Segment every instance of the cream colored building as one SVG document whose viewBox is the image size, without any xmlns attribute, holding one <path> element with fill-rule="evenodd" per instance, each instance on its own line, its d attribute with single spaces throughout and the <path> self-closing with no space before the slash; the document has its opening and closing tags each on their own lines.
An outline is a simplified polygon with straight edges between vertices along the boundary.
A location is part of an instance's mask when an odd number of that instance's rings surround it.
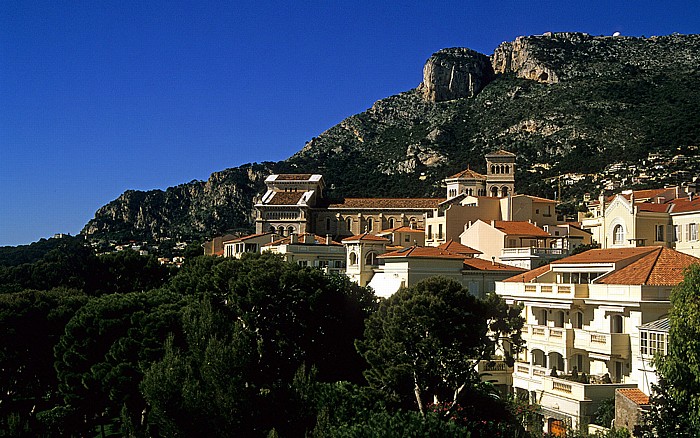
<svg viewBox="0 0 700 438">
<path fill-rule="evenodd" d="M 425 246 L 425 230 L 409 226 L 402 226 L 384 230 L 378 233 L 377 236 L 384 237 L 389 240 L 389 245 L 402 247 L 415 245 L 420 246 Z"/>
<path fill-rule="evenodd" d="M 601 400 L 613 396 L 615 388 L 636 386 L 643 390 L 647 388 L 641 347 L 640 328 L 665 316 L 670 308 L 670 290 L 683 279 L 683 269 L 700 260 L 664 247 L 650 247 L 627 247 L 593 250 L 560 260 L 496 284 L 496 292 L 509 303 L 523 306 L 524 325 L 523 336 L 526 346 L 514 368 L 513 385 L 517 392 L 526 394 L 541 406 L 548 430 L 561 426 L 562 421 L 573 427 L 584 429 Z M 584 372 L 590 377 L 590 382 L 576 382 L 571 375 L 575 368 L 578 374 Z M 551 376 L 555 366 L 560 376 Z"/>
<path fill-rule="evenodd" d="M 279 234 L 273 233 L 261 233 L 257 234 L 234 238 L 223 242 L 223 256 L 226 257 L 240 258 L 245 253 L 259 253 L 261 248 L 264 244 L 272 242 L 280 238 Z"/>
<path fill-rule="evenodd" d="M 339 243 L 332 241 L 329 236 L 323 237 L 307 233 L 299 235 L 295 234 L 263 245 L 260 249 L 261 252 L 269 252 L 282 255 L 285 261 L 297 264 L 301 266 L 308 266 L 320 269 L 327 273 L 345 273 L 346 254 L 345 247 Z"/>
<path fill-rule="evenodd" d="M 361 286 L 365 286 L 369 283 L 378 267 L 379 263 L 379 256 L 385 253 L 389 240 L 383 237 L 376 236 L 369 233 L 363 233 L 343 239 L 342 242 L 346 249 L 346 275 L 354 282 Z"/>
</svg>

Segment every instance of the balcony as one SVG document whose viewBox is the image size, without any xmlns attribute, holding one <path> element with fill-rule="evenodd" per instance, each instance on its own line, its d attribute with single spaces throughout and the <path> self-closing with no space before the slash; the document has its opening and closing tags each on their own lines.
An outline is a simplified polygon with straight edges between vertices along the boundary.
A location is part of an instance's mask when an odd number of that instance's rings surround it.
<svg viewBox="0 0 700 438">
<path fill-rule="evenodd" d="M 548 283 L 536 283 L 498 282 L 496 292 L 500 295 L 504 295 L 522 298 L 564 299 L 569 300 L 583 298 L 588 298 L 588 284 L 576 284 L 568 283 L 564 284 Z"/>
<path fill-rule="evenodd" d="M 600 332 L 578 329 L 574 329 L 574 348 L 585 350 L 589 352 L 610 357 L 618 357 L 626 359 L 630 357 L 630 338 L 629 334 L 623 333 L 610 333 Z"/>
<path fill-rule="evenodd" d="M 623 384 L 609 384 L 583 383 L 547 375 L 542 378 L 542 389 L 544 393 L 555 395 L 580 402 L 587 401 L 600 401 L 607 398 L 614 397 L 616 388 L 633 388 L 637 387 L 635 383 Z"/>
<path fill-rule="evenodd" d="M 565 257 L 569 255 L 568 249 L 558 248 L 521 247 L 515 248 L 506 248 L 502 249 L 499 259 L 504 263 L 519 266 L 528 269 L 533 269 L 551 262 Z"/>
<path fill-rule="evenodd" d="M 537 344 L 546 345 L 550 347 L 571 348 L 574 343 L 574 333 L 573 329 L 570 329 L 558 327 L 551 327 L 540 325 L 534 325 L 530 324 L 524 326 L 522 331 L 523 337 L 528 344 L 528 348 L 537 348 Z"/>
<path fill-rule="evenodd" d="M 496 385 L 512 385 L 512 379 L 513 367 L 508 367 L 504 360 L 481 360 L 477 365 L 477 371 L 481 377 L 482 381 L 490 382 Z"/>
</svg>

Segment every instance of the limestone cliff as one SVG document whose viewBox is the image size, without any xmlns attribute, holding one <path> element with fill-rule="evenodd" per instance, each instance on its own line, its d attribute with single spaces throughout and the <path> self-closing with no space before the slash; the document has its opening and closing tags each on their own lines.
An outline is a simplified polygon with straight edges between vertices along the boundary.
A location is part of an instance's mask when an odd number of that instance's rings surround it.
<svg viewBox="0 0 700 438">
<path fill-rule="evenodd" d="M 423 74 L 423 81 L 418 88 L 426 100 L 436 102 L 473 97 L 493 79 L 494 73 L 488 57 L 469 49 L 463 48 L 452 48 L 441 50 L 432 55 L 424 65 Z"/>
</svg>

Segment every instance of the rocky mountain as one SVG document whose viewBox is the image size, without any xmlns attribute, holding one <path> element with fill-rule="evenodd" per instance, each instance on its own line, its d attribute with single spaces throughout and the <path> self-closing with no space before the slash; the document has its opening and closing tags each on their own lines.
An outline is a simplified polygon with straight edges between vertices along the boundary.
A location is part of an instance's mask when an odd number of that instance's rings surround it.
<svg viewBox="0 0 700 438">
<path fill-rule="evenodd" d="M 484 172 L 484 153 L 501 148 L 518 154 L 517 191 L 552 197 L 558 188 L 555 181 L 562 175 L 575 173 L 588 176 L 560 193 L 564 199 L 576 199 L 585 190 L 601 190 L 595 176 L 614 163 L 641 164 L 651 152 L 686 156 L 685 166 L 692 171 L 700 171 L 697 148 L 700 143 L 700 35 L 675 35 L 645 38 L 623 37 L 596 37 L 581 33 L 549 33 L 502 43 L 490 57 L 465 48 L 444 49 L 432 55 L 425 64 L 423 82 L 414 89 L 379 101 L 366 111 L 348 118 L 309 141 L 300 151 L 285 161 L 242 166 L 213 174 L 207 182 L 196 181 L 162 191 L 140 192 L 129 191 L 99 210 L 82 232 L 92 238 L 198 238 L 249 226 L 253 196 L 261 190 L 264 177 L 270 172 L 319 172 L 325 175 L 331 196 L 441 196 L 440 179 L 467 167 Z"/>
</svg>

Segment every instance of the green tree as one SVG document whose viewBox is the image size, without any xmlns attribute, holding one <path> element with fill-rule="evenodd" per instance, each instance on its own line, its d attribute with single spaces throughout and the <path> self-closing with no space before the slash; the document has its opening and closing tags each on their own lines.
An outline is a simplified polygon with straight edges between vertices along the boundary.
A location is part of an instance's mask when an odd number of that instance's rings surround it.
<svg viewBox="0 0 700 438">
<path fill-rule="evenodd" d="M 651 399 L 652 408 L 649 417 L 649 428 L 646 432 L 646 436 L 683 437 L 693 437 L 700 436 L 700 265 L 694 264 L 686 270 L 684 280 L 671 292 L 671 310 L 669 314 L 670 326 L 667 356 L 654 358 L 659 378 L 659 385 L 655 387 Z"/>
<path fill-rule="evenodd" d="M 434 399 L 446 405 L 442 415 L 446 418 L 451 417 L 460 402 L 481 385 L 480 378 L 475 369 L 475 363 L 479 360 L 491 357 L 500 334 L 504 329 L 508 335 L 518 331 L 523 324 L 519 315 L 508 321 L 510 315 L 506 305 L 495 296 L 484 302 L 476 298 L 457 282 L 439 276 L 422 281 L 412 287 L 402 289 L 382 303 L 378 311 L 367 320 L 364 340 L 357 341 L 357 348 L 369 363 L 369 369 L 364 373 L 370 386 L 387 391 L 389 397 L 395 399 L 403 406 L 417 408 L 424 416 L 427 411 L 427 404 Z"/>
</svg>

